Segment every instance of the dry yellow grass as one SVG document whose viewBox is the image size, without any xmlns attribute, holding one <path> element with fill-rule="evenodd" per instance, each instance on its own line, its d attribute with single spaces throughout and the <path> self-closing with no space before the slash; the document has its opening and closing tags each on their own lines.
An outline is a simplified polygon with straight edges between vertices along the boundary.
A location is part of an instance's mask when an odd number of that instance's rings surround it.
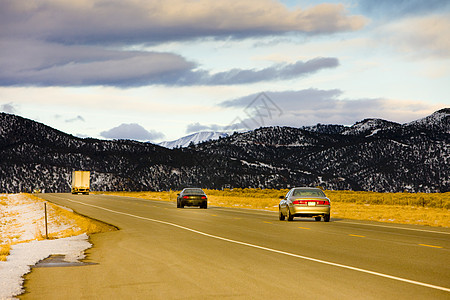
<svg viewBox="0 0 450 300">
<path fill-rule="evenodd" d="M 133 192 L 121 192 L 123 191 L 115 192 L 101 192 L 91 191 L 91 194 L 102 194 L 113 195 L 138 198 L 155 200 L 164 201 L 175 201 L 177 196 L 178 191 L 171 191 L 155 192 L 151 191 Z"/>
<path fill-rule="evenodd" d="M 403 206 L 425 207 L 432 208 L 439 208 L 450 209 L 450 192 L 444 193 L 388 193 L 366 192 L 344 191 L 326 191 L 327 196 L 335 202 L 359 203 L 362 204 L 377 204 Z"/>
<path fill-rule="evenodd" d="M 49 238 L 61 238 L 73 236 L 78 235 L 85 233 L 89 235 L 92 234 L 106 232 L 116 230 L 117 228 L 113 226 L 103 222 L 83 216 L 74 212 L 48 202 L 47 201 L 47 206 L 49 217 L 53 219 L 52 222 L 73 222 L 74 224 L 72 228 L 64 230 L 59 232 L 49 233 Z M 45 202 L 40 198 L 30 194 L 26 194 L 29 198 L 35 200 Z"/>
<path fill-rule="evenodd" d="M 334 202 L 332 205 L 332 217 L 339 218 L 363 220 L 368 220 L 391 223 L 423 225 L 441 227 L 450 227 L 450 213 L 448 209 L 433 208 L 412 206 L 385 205 L 362 204 L 341 202 Z"/>
<path fill-rule="evenodd" d="M 0 205 L 5 206 L 7 205 L 7 197 L 3 195 L 1 195 L 0 198 Z"/>
<path fill-rule="evenodd" d="M 331 200 L 332 204 L 332 218 L 339 218 L 407 224 L 414 224 L 441 227 L 450 227 L 450 193 L 387 193 L 340 191 L 324 191 Z M 222 191 L 214 190 L 205 190 L 210 206 L 233 207 L 268 210 L 273 211 L 278 211 L 279 196 L 286 194 L 288 190 L 256 189 L 226 189 Z M 164 192 L 97 192 L 101 193 L 163 201 L 175 201 L 178 191 Z"/>
<path fill-rule="evenodd" d="M 4 243 L 0 244 L 0 261 L 6 261 L 6 258 L 9 254 L 11 245 L 10 246 L 10 243 L 3 244 Z M 0 198 L 0 206 L 6 206 L 7 204 L 7 197 L 3 195 L 1 195 Z M 1 220 L 3 216 L 3 212 L 0 208 L 0 220 Z M 3 226 L 3 223 L 2 224 Z"/>
<path fill-rule="evenodd" d="M 7 244 L 1 244 L 0 247 L 0 261 L 6 261 L 6 259 L 10 252 L 11 244 L 9 243 Z"/>
<path fill-rule="evenodd" d="M 208 199 L 209 205 L 223 207 L 233 207 L 242 208 L 259 209 L 275 211 L 278 210 L 279 199 L 270 198 L 264 197 L 259 198 L 253 197 L 250 198 L 234 196 L 212 195 L 208 194 Z"/>
</svg>

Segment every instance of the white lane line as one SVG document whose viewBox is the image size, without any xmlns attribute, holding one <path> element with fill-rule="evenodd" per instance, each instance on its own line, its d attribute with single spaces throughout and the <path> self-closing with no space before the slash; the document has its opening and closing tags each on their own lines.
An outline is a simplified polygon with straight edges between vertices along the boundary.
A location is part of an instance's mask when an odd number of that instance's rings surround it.
<svg viewBox="0 0 450 300">
<path fill-rule="evenodd" d="M 298 258 L 319 263 L 352 270 L 377 276 L 395 280 L 429 288 L 450 292 L 450 288 L 443 287 L 407 279 L 377 272 L 354 267 L 313 258 L 295 254 L 288 252 L 283 251 L 265 247 L 243 242 L 213 235 L 183 226 L 177 224 L 159 220 L 143 217 L 131 214 L 113 210 L 102 207 L 73 200 L 65 199 L 65 200 L 83 205 L 92 207 L 107 211 L 114 213 L 149 221 L 167 225 L 175 227 L 205 236 L 233 243 L 250 247 L 267 251 L 284 255 Z"/>
<path fill-rule="evenodd" d="M 349 224 L 353 224 L 365 226 L 371 226 L 388 228 L 395 229 L 400 229 L 414 231 L 426 232 L 430 233 L 445 234 L 450 235 L 450 232 L 437 231 L 421 229 L 409 228 L 405 227 L 393 226 L 385 225 L 371 224 L 367 224 L 355 222 L 340 221 L 335 223 Z"/>
</svg>

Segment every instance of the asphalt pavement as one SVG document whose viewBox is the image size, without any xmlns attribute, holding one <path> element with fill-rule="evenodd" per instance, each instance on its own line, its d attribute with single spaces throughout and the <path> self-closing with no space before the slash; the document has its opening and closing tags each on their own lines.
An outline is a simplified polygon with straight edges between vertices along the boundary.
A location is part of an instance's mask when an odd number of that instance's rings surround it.
<svg viewBox="0 0 450 300">
<path fill-rule="evenodd" d="M 175 202 L 154 201 L 135 198 L 101 195 L 42 194 L 41 197 L 56 204 L 68 207 L 79 213 L 117 226 L 121 230 L 90 236 L 93 248 L 86 250 L 88 265 L 72 267 L 34 268 L 25 278 L 25 293 L 20 299 L 203 299 L 220 298 L 243 299 L 326 299 L 450 299 L 450 229 L 335 219 L 328 222 L 316 222 L 312 219 L 295 218 L 293 222 L 279 221 L 277 213 L 262 211 L 213 207 L 206 209 L 191 208 L 177 209 Z"/>
</svg>

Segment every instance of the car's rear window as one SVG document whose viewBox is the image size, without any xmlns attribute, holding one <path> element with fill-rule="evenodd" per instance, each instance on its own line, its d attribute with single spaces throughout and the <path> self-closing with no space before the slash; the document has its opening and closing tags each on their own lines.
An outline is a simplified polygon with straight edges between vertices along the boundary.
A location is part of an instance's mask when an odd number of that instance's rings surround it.
<svg viewBox="0 0 450 300">
<path fill-rule="evenodd" d="M 185 189 L 183 193 L 185 194 L 196 195 L 203 195 L 205 194 L 202 189 L 190 188 L 189 189 Z"/>
<path fill-rule="evenodd" d="M 325 195 L 321 190 L 309 189 L 295 189 L 293 193 L 293 196 L 296 197 L 325 197 Z"/>
</svg>

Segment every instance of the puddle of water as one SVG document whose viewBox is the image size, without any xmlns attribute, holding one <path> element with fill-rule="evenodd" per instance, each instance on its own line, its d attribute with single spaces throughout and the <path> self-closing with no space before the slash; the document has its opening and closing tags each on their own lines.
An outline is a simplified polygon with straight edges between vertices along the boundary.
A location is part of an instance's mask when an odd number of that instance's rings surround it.
<svg viewBox="0 0 450 300">
<path fill-rule="evenodd" d="M 37 264 L 32 267 L 32 268 L 53 267 L 69 267 L 78 266 L 93 265 L 97 263 L 83 262 L 78 261 L 74 262 L 68 262 L 64 260 L 65 256 L 63 255 L 52 255 L 47 258 L 38 262 Z"/>
</svg>

